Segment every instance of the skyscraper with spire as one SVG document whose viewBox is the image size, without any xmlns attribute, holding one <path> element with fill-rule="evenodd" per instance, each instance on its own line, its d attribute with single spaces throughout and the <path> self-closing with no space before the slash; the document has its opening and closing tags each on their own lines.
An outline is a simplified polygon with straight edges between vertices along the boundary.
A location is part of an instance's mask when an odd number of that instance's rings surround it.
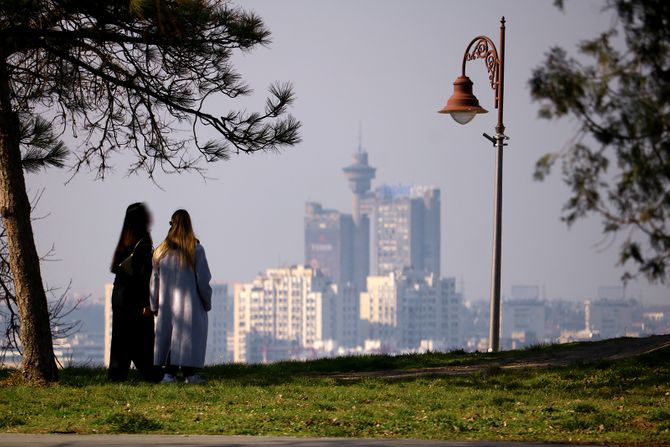
<svg viewBox="0 0 670 447">
<path fill-rule="evenodd" d="M 374 196 L 371 190 L 371 182 L 376 170 L 368 165 L 368 155 L 362 148 L 360 129 L 358 149 L 353 156 L 353 163 L 343 169 L 353 193 L 353 204 L 352 215 L 335 210 L 323 208 L 320 203 L 306 203 L 305 224 L 305 263 L 313 268 L 318 268 L 341 288 L 346 287 L 354 289 L 356 293 L 364 289 L 370 269 L 370 215 L 374 210 Z"/>
<path fill-rule="evenodd" d="M 363 150 L 360 128 L 358 150 L 353 156 L 353 163 L 343 169 L 353 195 L 352 214 L 354 226 L 353 255 L 353 273 L 354 283 L 358 290 L 364 290 L 370 266 L 370 216 L 374 204 L 373 195 L 371 191 L 371 181 L 375 176 L 376 169 L 368 165 L 368 154 Z"/>
<path fill-rule="evenodd" d="M 350 189 L 353 193 L 353 204 L 352 215 L 355 223 L 360 222 L 362 217 L 368 213 L 365 206 L 366 199 L 371 198 L 371 181 L 375 176 L 376 169 L 368 165 L 368 153 L 363 151 L 361 134 L 359 129 L 359 142 L 357 152 L 353 154 L 353 163 L 342 169 L 348 180 Z"/>
<path fill-rule="evenodd" d="M 340 286 L 352 286 L 359 292 L 365 290 L 368 275 L 382 276 L 409 268 L 429 274 L 440 275 L 440 189 L 433 187 L 412 185 L 378 186 L 373 192 L 371 185 L 377 170 L 369 165 L 368 154 L 363 148 L 359 132 L 358 150 L 353 154 L 353 162 L 342 169 L 352 193 L 352 215 L 324 208 L 318 203 L 307 203 L 305 218 L 305 263 L 322 271 Z"/>
</svg>

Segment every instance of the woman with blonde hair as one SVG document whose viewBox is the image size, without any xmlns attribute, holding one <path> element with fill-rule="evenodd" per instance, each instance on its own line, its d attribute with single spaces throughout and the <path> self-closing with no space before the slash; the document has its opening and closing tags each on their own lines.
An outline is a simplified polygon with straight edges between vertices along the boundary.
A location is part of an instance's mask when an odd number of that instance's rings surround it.
<svg viewBox="0 0 670 447">
<path fill-rule="evenodd" d="M 151 309 L 156 316 L 156 329 L 154 351 L 154 364 L 166 367 L 162 383 L 171 383 L 176 381 L 177 370 L 181 367 L 186 383 L 200 383 L 204 381 L 196 373 L 196 369 L 203 367 L 205 358 L 208 326 L 207 312 L 211 309 L 211 300 L 212 290 L 209 284 L 211 277 L 204 249 L 195 236 L 188 211 L 181 209 L 173 212 L 167 237 L 156 249 L 153 256 L 153 272 L 151 282 Z"/>
</svg>

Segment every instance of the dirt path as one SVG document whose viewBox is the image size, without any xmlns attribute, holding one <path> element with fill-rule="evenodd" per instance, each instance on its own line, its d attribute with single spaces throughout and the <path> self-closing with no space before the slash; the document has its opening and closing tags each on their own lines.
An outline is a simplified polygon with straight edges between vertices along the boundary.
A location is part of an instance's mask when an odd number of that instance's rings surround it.
<svg viewBox="0 0 670 447">
<path fill-rule="evenodd" d="M 401 370 L 394 370 L 330 374 L 324 377 L 335 378 L 341 380 L 357 380 L 370 377 L 371 378 L 400 379 L 439 375 L 452 376 L 467 375 L 487 370 L 493 367 L 498 367 L 502 369 L 543 368 L 568 365 L 580 362 L 592 362 L 604 360 L 615 360 L 633 357 L 670 347 L 670 334 L 640 338 L 622 338 L 582 344 L 577 344 L 573 346 L 559 347 L 555 350 L 531 351 L 523 351 L 498 359 L 482 359 L 482 363 L 474 363 L 469 365 Z"/>
</svg>

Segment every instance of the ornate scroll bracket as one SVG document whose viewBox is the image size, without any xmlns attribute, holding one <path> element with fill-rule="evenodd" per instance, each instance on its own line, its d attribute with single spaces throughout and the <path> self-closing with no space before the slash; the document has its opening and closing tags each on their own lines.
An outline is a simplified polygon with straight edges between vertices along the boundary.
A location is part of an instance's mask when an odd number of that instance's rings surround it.
<svg viewBox="0 0 670 447">
<path fill-rule="evenodd" d="M 500 83 L 500 68 L 501 62 L 495 45 L 491 39 L 485 36 L 478 36 L 470 42 L 465 52 L 462 65 L 462 75 L 465 76 L 465 67 L 467 62 L 478 59 L 483 59 L 485 63 L 489 76 L 490 83 L 492 88 L 495 92 L 495 108 L 498 108 L 499 103 Z"/>
</svg>

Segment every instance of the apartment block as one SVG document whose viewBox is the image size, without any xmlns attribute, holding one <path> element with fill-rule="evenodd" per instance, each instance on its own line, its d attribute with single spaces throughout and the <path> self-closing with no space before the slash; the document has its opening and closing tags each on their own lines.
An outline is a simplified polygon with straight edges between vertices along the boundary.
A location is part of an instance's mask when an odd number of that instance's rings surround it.
<svg viewBox="0 0 670 447">
<path fill-rule="evenodd" d="M 268 362 L 281 359 L 302 357 L 323 349 L 333 338 L 336 311 L 334 306 L 337 288 L 319 270 L 304 266 L 292 266 L 292 267 L 268 269 L 251 283 L 236 284 L 234 290 L 234 361 L 251 363 Z"/>
<path fill-rule="evenodd" d="M 411 269 L 405 269 L 400 273 L 390 273 L 384 276 L 368 277 L 367 291 L 360 294 L 361 335 L 371 346 L 371 341 L 377 340 L 382 351 L 406 350 L 444 350 L 460 346 L 460 318 L 461 296 L 455 292 L 455 280 L 451 278 L 440 278 L 433 273 L 428 274 Z"/>
</svg>

